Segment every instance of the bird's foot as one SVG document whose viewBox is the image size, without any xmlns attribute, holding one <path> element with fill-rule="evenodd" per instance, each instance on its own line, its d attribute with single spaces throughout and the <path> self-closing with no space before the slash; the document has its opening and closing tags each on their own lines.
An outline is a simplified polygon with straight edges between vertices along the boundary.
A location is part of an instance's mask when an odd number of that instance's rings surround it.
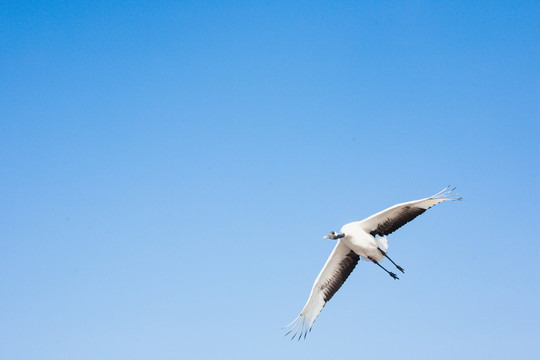
<svg viewBox="0 0 540 360">
<path fill-rule="evenodd" d="M 397 279 L 399 279 L 395 273 L 391 272 L 389 272 L 389 274 L 392 278 Z"/>
<path fill-rule="evenodd" d="M 401 271 L 403 274 L 404 272 L 404 270 L 401 266 L 397 265 L 396 264 L 397 269 Z"/>
</svg>

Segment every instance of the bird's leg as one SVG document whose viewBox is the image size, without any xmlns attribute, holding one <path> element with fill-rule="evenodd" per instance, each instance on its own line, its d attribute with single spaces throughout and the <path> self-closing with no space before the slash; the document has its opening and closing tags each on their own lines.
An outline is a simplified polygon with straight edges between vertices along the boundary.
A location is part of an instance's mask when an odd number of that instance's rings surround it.
<svg viewBox="0 0 540 360">
<path fill-rule="evenodd" d="M 395 263 L 392 259 L 388 257 L 386 252 L 385 252 L 379 248 L 378 249 L 381 253 L 384 256 L 389 260 L 390 260 L 391 263 L 395 265 L 397 269 L 401 271 L 403 273 L 404 273 L 404 269 L 400 266 Z"/>
<path fill-rule="evenodd" d="M 369 260 L 380 267 L 389 274 L 392 278 L 397 279 L 399 279 L 396 275 L 395 273 L 391 272 L 386 269 L 381 265 L 380 265 L 378 261 L 371 257 L 368 257 Z"/>
</svg>

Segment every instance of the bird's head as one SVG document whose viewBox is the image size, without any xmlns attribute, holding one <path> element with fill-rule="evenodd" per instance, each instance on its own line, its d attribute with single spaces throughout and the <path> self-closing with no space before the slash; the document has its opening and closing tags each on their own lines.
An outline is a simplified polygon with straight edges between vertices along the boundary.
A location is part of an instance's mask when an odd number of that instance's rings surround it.
<svg viewBox="0 0 540 360">
<path fill-rule="evenodd" d="M 332 231 L 332 232 L 322 238 L 326 238 L 336 240 L 345 236 L 345 234 L 341 233 L 337 233 L 334 231 Z"/>
</svg>

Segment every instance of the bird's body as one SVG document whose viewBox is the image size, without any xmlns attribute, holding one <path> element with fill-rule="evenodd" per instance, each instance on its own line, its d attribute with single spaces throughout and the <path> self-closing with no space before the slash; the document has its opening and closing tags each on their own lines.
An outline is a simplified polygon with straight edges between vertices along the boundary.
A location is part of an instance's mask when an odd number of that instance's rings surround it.
<svg viewBox="0 0 540 360">
<path fill-rule="evenodd" d="M 378 261 L 382 261 L 384 257 L 382 253 L 378 250 L 380 249 L 386 252 L 388 248 L 388 244 L 385 237 L 375 237 L 364 230 L 361 225 L 362 221 L 355 221 L 357 222 L 352 222 L 345 225 L 341 228 L 341 233 L 346 234 L 340 241 L 346 246 L 353 251 L 363 259 L 366 260 L 372 258 Z"/>
<path fill-rule="evenodd" d="M 403 268 L 396 264 L 387 256 L 388 246 L 386 236 L 393 232 L 433 206 L 444 201 L 455 200 L 460 200 L 460 197 L 451 198 L 447 196 L 452 190 L 446 191 L 448 187 L 442 191 L 430 197 L 395 205 L 363 220 L 349 223 L 343 226 L 339 234 L 332 232 L 324 238 L 337 239 L 337 244 L 314 283 L 308 300 L 299 316 L 289 325 L 293 327 L 287 334 L 294 332 L 293 338 L 297 335 L 305 337 L 325 305 L 339 289 L 356 266 L 360 258 L 371 261 L 383 269 L 395 279 L 399 279 L 395 274 L 387 270 L 379 263 L 386 257 L 403 273 Z"/>
</svg>

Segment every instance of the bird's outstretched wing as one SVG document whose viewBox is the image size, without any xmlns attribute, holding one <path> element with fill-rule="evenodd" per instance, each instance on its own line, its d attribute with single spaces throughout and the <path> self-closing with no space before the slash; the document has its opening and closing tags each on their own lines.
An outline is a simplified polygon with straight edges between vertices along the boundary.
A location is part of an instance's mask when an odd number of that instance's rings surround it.
<svg viewBox="0 0 540 360">
<path fill-rule="evenodd" d="M 450 190 L 447 187 L 440 192 L 430 197 L 418 200 L 403 203 L 395 205 L 387 209 L 373 215 L 361 221 L 359 224 L 364 230 L 374 236 L 377 235 L 382 236 L 389 235 L 427 210 L 435 205 L 445 201 L 454 200 L 461 200 L 461 197 L 447 197 L 455 188 Z"/>
<path fill-rule="evenodd" d="M 306 304 L 298 317 L 286 327 L 292 327 L 287 334 L 293 333 L 293 339 L 298 335 L 298 339 L 305 337 L 325 305 L 339 289 L 346 280 L 355 267 L 360 257 L 339 240 L 323 268 L 315 281 L 308 300 Z"/>
</svg>

